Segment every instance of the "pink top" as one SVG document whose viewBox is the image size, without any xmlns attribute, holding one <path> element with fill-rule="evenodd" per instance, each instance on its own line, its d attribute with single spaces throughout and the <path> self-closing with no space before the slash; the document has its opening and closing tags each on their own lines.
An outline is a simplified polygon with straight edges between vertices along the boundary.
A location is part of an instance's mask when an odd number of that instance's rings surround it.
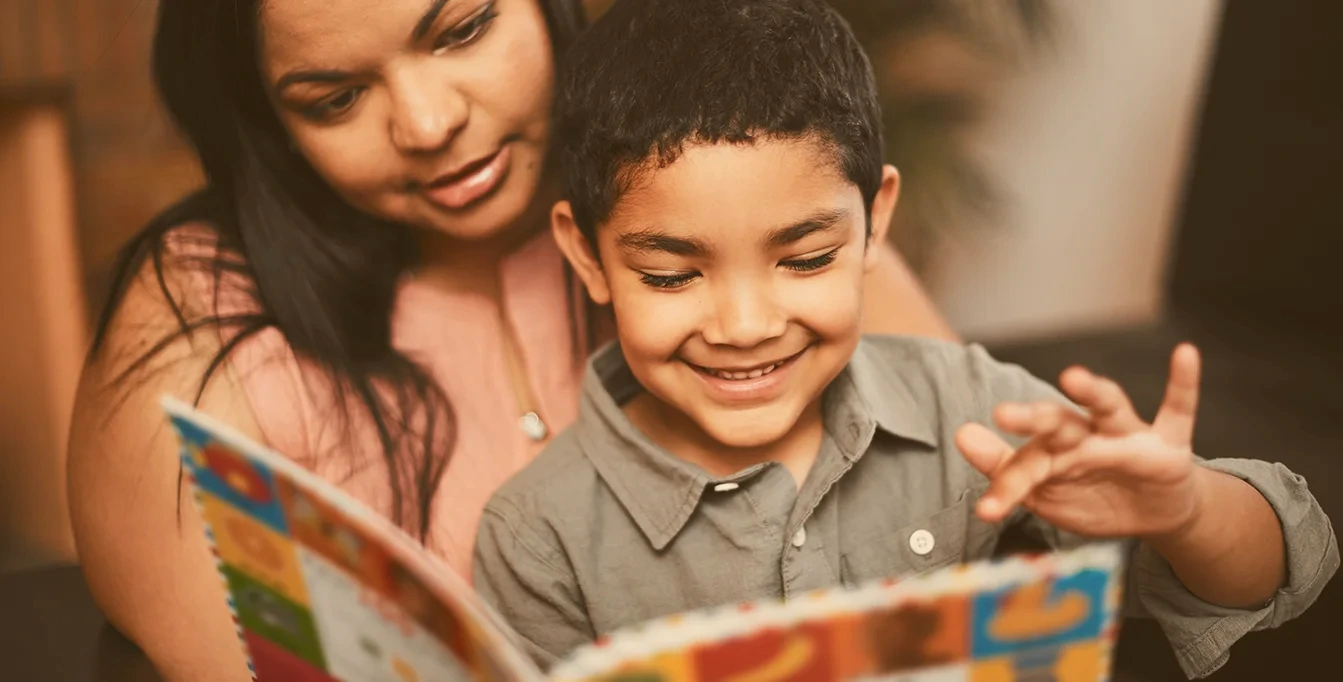
<svg viewBox="0 0 1343 682">
<path fill-rule="evenodd" d="M 448 292 L 408 282 L 399 293 L 393 319 L 393 344 L 432 373 L 446 393 L 455 412 L 455 446 L 435 499 L 427 546 L 469 581 L 476 529 L 487 499 L 504 481 L 527 464 L 545 446 L 524 435 L 505 354 L 505 342 L 497 307 L 480 295 Z M 391 513 L 391 496 L 380 446 L 373 428 L 354 428 L 353 443 L 332 415 L 333 394 L 296 359 L 277 330 L 269 329 L 240 347 L 232 357 L 231 368 L 246 394 L 267 444 L 329 479 L 378 511 Z M 538 412 L 552 437 L 576 418 L 582 364 L 574 357 L 573 332 L 562 257 L 547 229 L 502 262 L 502 286 L 506 314 L 517 335 Z"/>
</svg>

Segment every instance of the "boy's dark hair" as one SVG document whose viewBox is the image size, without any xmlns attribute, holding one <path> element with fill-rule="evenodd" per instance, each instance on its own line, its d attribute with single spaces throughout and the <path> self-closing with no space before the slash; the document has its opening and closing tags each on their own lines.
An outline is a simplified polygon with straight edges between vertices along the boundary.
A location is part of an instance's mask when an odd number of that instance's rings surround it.
<svg viewBox="0 0 1343 682">
<path fill-rule="evenodd" d="M 580 230 L 592 241 L 596 226 L 607 220 L 614 205 L 641 171 L 674 163 L 686 144 L 749 144 L 758 139 L 812 137 L 833 149 L 835 165 L 860 189 L 869 208 L 882 182 L 882 146 L 880 113 L 872 67 L 846 22 L 821 0 L 619 0 L 576 43 L 566 57 L 555 110 L 557 149 L 565 178 L 565 191 Z"/>
</svg>

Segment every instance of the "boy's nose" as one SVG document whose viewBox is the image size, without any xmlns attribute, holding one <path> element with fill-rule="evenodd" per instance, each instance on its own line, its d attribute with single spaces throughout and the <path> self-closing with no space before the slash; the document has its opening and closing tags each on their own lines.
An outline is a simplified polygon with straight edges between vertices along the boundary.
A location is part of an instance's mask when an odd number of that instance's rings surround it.
<svg viewBox="0 0 1343 682">
<path fill-rule="evenodd" d="M 782 335 L 786 331 L 787 320 L 768 292 L 760 291 L 755 287 L 743 286 L 722 292 L 717 298 L 711 317 L 703 332 L 704 339 L 710 344 L 749 348 Z"/>
</svg>

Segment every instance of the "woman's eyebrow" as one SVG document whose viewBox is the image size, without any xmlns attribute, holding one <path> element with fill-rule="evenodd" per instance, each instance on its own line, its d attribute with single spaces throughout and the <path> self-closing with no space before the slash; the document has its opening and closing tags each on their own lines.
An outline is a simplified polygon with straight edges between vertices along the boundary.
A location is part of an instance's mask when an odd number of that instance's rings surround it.
<svg viewBox="0 0 1343 682">
<path fill-rule="evenodd" d="M 448 0 L 433 0 L 431 5 L 417 23 L 411 35 L 412 42 L 417 42 L 425 36 L 441 13 Z"/>
</svg>

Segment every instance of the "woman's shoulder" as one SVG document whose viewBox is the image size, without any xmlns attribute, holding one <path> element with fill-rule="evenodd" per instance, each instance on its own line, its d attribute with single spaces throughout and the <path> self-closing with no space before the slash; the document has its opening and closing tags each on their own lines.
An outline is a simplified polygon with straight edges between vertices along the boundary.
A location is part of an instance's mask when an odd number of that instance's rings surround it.
<svg viewBox="0 0 1343 682">
<path fill-rule="evenodd" d="M 190 221 L 159 230 L 143 232 L 132 239 L 122 253 L 103 309 L 97 323 L 85 373 L 86 378 L 101 378 L 110 383 L 120 383 L 131 374 L 149 372 L 190 375 L 209 367 L 221 345 L 217 321 L 223 317 L 257 309 L 242 258 L 227 251 L 216 229 L 207 222 Z"/>
<path fill-rule="evenodd" d="M 178 224 L 162 230 L 137 236 L 122 254 L 121 272 L 115 274 L 99 331 L 108 334 L 135 330 L 161 332 L 176 327 L 199 325 L 210 318 L 257 310 L 252 284 L 243 255 L 226 246 L 217 229 L 207 222 L 193 221 Z"/>
</svg>

